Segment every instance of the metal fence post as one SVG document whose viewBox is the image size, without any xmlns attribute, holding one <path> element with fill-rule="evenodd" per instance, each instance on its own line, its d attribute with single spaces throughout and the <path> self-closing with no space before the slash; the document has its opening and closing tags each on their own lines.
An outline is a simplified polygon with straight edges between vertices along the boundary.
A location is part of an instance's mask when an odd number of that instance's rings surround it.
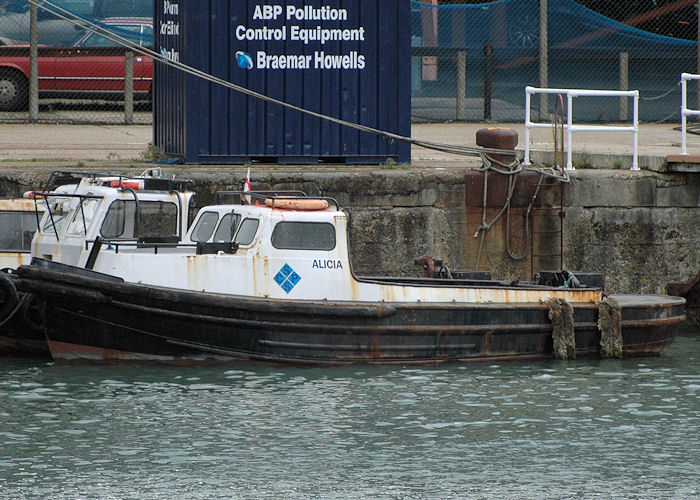
<svg viewBox="0 0 700 500">
<path fill-rule="evenodd" d="M 567 153 L 566 170 L 575 170 L 572 161 L 572 136 L 573 114 L 573 97 L 571 93 L 567 93 Z"/>
<path fill-rule="evenodd" d="M 460 50 L 457 54 L 457 78 L 456 115 L 457 121 L 465 121 L 466 103 L 466 52 Z"/>
<path fill-rule="evenodd" d="M 681 76 L 681 107 L 680 111 L 681 119 L 681 154 L 686 156 L 687 152 L 686 132 L 687 120 L 687 78 L 687 74 L 683 73 Z"/>
<path fill-rule="evenodd" d="M 29 118 L 31 122 L 37 122 L 39 117 L 38 94 L 38 9 L 36 4 L 32 3 L 30 6 L 30 68 L 29 91 L 28 101 L 29 107 Z"/>
<path fill-rule="evenodd" d="M 134 90 L 133 72 L 134 66 L 134 55 L 132 51 L 125 51 L 125 82 L 124 99 L 125 123 L 129 125 L 133 124 Z"/>
<path fill-rule="evenodd" d="M 629 56 L 628 52 L 621 52 L 619 55 L 619 90 L 624 91 L 628 90 L 629 60 Z M 627 121 L 628 117 L 628 98 L 625 96 L 619 98 L 619 117 L 620 121 Z"/>
<path fill-rule="evenodd" d="M 539 88 L 548 88 L 548 23 L 547 0 L 539 0 L 540 9 L 539 24 Z M 543 122 L 546 118 L 548 109 L 548 95 L 545 93 L 539 95 L 539 120 Z"/>
<path fill-rule="evenodd" d="M 484 112 L 483 116 L 484 120 L 491 120 L 492 83 L 493 77 L 493 47 L 490 43 L 486 43 L 483 48 L 484 60 Z"/>
<path fill-rule="evenodd" d="M 638 143 L 639 129 L 638 125 L 639 121 L 639 92 L 635 90 L 635 93 L 633 97 L 633 119 L 634 131 L 633 142 L 633 159 L 630 171 L 631 170 L 640 170 L 638 163 Z"/>
<path fill-rule="evenodd" d="M 525 147 L 523 165 L 527 166 L 531 164 L 530 159 L 530 135 L 531 115 L 531 101 L 532 87 L 527 86 L 525 90 Z"/>
</svg>

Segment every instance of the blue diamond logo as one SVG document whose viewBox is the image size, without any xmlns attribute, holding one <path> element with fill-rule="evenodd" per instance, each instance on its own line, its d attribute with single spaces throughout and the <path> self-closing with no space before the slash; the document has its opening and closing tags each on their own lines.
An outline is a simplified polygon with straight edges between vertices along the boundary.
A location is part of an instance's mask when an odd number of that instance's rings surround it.
<svg viewBox="0 0 700 500">
<path fill-rule="evenodd" d="M 280 270 L 274 277 L 274 280 L 288 295 L 301 279 L 301 276 L 296 273 L 288 264 L 285 264 Z"/>
</svg>

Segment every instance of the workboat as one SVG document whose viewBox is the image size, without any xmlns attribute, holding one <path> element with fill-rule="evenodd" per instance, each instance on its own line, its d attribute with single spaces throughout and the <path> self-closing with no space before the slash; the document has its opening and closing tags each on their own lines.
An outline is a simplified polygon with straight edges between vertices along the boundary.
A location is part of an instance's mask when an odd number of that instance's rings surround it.
<svg viewBox="0 0 700 500">
<path fill-rule="evenodd" d="M 152 236 L 174 242 L 180 241 L 187 224 L 188 208 L 194 193 L 177 191 L 188 181 L 163 178 L 160 169 L 150 169 L 138 176 L 110 175 L 99 173 L 54 171 L 41 189 L 25 193 L 24 199 L 0 200 L 0 236 L 2 267 L 0 273 L 0 355 L 25 356 L 49 356 L 49 351 L 44 331 L 45 315 L 44 301 L 36 295 L 18 290 L 16 268 L 30 263 L 32 256 L 40 255 L 47 259 L 67 265 L 85 266 L 86 233 L 93 214 L 93 208 L 106 196 L 113 200 L 122 199 L 126 211 L 133 209 L 134 199 L 131 193 L 139 189 L 143 190 L 139 198 L 142 203 L 140 210 L 142 226 L 124 228 L 131 236 L 138 234 L 145 238 Z M 37 239 L 32 240 L 38 226 Z"/>
<path fill-rule="evenodd" d="M 36 210 L 35 202 L 29 198 L 0 198 L 0 355 L 48 355 L 48 351 L 42 330 L 32 330 L 30 325 L 30 331 L 20 339 L 16 333 L 26 328 L 24 319 L 33 317 L 32 301 L 28 298 L 23 301 L 14 284 L 13 272 L 18 266 L 31 263 L 30 251 L 32 238 L 36 230 L 42 212 Z"/>
<path fill-rule="evenodd" d="M 348 214 L 332 197 L 310 197 L 300 192 L 245 191 L 224 193 L 227 202 L 201 208 L 182 242 L 138 237 L 131 228 L 141 227 L 142 191 L 102 193 L 97 189 L 80 203 L 95 200 L 87 218 L 76 205 L 66 219 L 85 229 L 76 264 L 59 263 L 42 245 L 43 226 L 35 239 L 36 258 L 32 265 L 17 269 L 17 288 L 37 295 L 45 304 L 45 334 L 55 361 L 151 361 L 185 363 L 246 360 L 285 364 L 422 363 L 562 357 L 658 355 L 667 349 L 684 317 L 684 299 L 665 295 L 604 295 L 599 277 L 564 271 L 543 274 L 533 282 L 497 281 L 486 275 L 440 269 L 429 277 L 356 277 L 349 257 Z M 433 270 L 434 259 L 424 258 L 418 261 Z M 71 244 L 65 237 L 58 246 Z"/>
</svg>

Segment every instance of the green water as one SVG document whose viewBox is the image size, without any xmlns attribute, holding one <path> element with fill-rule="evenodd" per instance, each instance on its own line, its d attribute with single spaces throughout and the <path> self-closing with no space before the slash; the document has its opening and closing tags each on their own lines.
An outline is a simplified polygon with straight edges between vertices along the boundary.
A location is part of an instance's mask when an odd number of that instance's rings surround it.
<svg viewBox="0 0 700 500">
<path fill-rule="evenodd" d="M 283 368 L 252 364 L 203 368 L 59 366 L 39 361 L 0 360 L 0 498 L 102 499 L 199 498 L 322 498 L 326 499 L 575 498 L 700 498 L 700 335 L 679 336 L 668 353 L 660 357 L 626 360 L 481 364 L 422 367 Z"/>
</svg>

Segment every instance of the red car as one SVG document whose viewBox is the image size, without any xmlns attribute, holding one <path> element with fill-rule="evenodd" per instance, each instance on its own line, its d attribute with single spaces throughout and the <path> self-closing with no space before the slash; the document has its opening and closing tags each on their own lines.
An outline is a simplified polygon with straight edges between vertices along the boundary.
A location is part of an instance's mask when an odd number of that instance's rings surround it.
<svg viewBox="0 0 700 500">
<path fill-rule="evenodd" d="M 125 49 L 100 36 L 87 32 L 69 47 L 58 47 L 40 46 L 38 66 L 39 98 L 93 98 L 111 100 L 123 100 L 125 69 Z M 0 46 L 0 111 L 27 110 L 30 69 L 29 46 Z M 153 46 L 152 20 L 148 18 L 109 18 L 100 22 L 109 30 L 142 46 Z M 134 99 L 149 99 L 153 72 L 153 59 L 134 53 Z"/>
</svg>

